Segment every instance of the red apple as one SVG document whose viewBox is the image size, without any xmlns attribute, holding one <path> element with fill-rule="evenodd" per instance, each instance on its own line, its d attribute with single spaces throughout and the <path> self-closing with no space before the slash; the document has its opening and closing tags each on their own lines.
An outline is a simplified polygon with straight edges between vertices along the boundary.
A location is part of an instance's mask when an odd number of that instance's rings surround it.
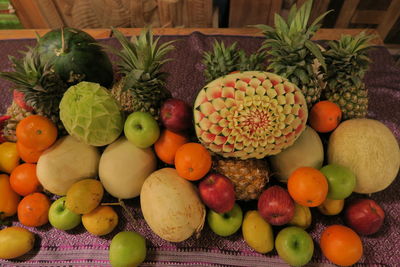
<svg viewBox="0 0 400 267">
<path fill-rule="evenodd" d="M 186 130 L 192 126 L 192 110 L 188 104 L 183 101 L 179 99 L 174 98 L 170 98 L 165 101 L 161 107 L 160 112 L 160 118 L 163 125 L 169 130 L 178 133 Z"/>
<path fill-rule="evenodd" d="M 275 185 L 267 189 L 263 192 L 259 198 L 258 203 L 258 210 L 261 216 L 269 223 L 273 225 L 282 225 L 287 223 L 293 218 L 295 211 L 295 207 L 294 202 L 287 191 L 283 188 L 279 186 Z"/>
<path fill-rule="evenodd" d="M 17 90 L 14 90 L 13 93 L 13 99 L 17 104 L 20 107 L 29 112 L 33 110 L 33 108 L 27 104 L 25 100 L 25 94 Z"/>
<path fill-rule="evenodd" d="M 345 210 L 345 218 L 346 224 L 358 233 L 362 235 L 370 235 L 376 233 L 380 229 L 383 224 L 385 213 L 383 209 L 372 199 L 357 199 L 348 204 Z"/>
<path fill-rule="evenodd" d="M 200 196 L 205 205 L 211 209 L 218 213 L 225 213 L 230 211 L 234 207 L 235 201 L 235 195 L 234 186 L 232 182 L 225 176 L 221 174 L 215 173 L 209 173 L 199 184 L 199 190 Z"/>
</svg>

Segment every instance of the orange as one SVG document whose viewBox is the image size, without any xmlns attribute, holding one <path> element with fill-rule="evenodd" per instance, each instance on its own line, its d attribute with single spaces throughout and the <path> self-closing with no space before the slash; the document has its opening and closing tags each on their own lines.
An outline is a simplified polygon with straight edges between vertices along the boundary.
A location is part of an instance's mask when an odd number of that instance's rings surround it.
<svg viewBox="0 0 400 267">
<path fill-rule="evenodd" d="M 4 174 L 0 174 L 0 219 L 7 217 L 13 216 L 17 211 L 18 204 L 20 200 L 20 196 L 15 192 L 12 190 L 9 179 L 8 175 Z"/>
<path fill-rule="evenodd" d="M 36 164 L 25 163 L 16 167 L 12 172 L 10 176 L 10 183 L 13 190 L 21 196 L 25 196 L 35 192 L 38 192 L 42 190 L 42 187 L 37 177 L 36 172 Z"/>
<path fill-rule="evenodd" d="M 349 266 L 354 264 L 359 261 L 362 256 L 363 252 L 363 248 L 361 240 L 357 233 L 351 229 L 345 226 L 341 225 L 331 225 L 324 230 L 321 236 L 320 245 L 323 255 L 327 258 L 333 263 L 337 265 L 344 266 Z"/>
<path fill-rule="evenodd" d="M 180 147 L 177 151 L 175 155 L 175 167 L 179 175 L 185 179 L 193 181 L 198 180 L 205 176 L 211 168 L 212 163 L 211 156 L 207 149 L 199 143 L 186 143 Z"/>
<path fill-rule="evenodd" d="M 314 168 L 310 167 L 300 167 L 293 172 L 289 177 L 287 187 L 288 187 L 288 191 L 292 198 L 299 204 L 305 206 L 311 207 L 315 207 L 321 205 L 327 197 L 328 189 L 328 183 L 326 177 L 318 170 Z"/>
<path fill-rule="evenodd" d="M 20 157 L 24 162 L 29 163 L 37 163 L 39 159 L 39 158 L 44 151 L 45 150 L 38 150 L 30 148 L 25 146 L 20 142 L 17 141 L 16 145 L 18 153 Z"/>
<path fill-rule="evenodd" d="M 165 129 L 161 134 L 160 138 L 158 139 L 154 145 L 155 152 L 159 159 L 168 164 L 174 164 L 175 155 L 178 148 L 184 144 L 189 142 L 189 140 L 186 136 L 172 132 L 172 131 Z"/>
<path fill-rule="evenodd" d="M 37 115 L 31 115 L 21 120 L 17 125 L 16 130 L 17 141 L 23 145 L 29 148 L 34 149 L 38 151 L 43 150 L 49 147 L 56 141 L 57 137 L 57 128 L 53 122 L 49 119 L 43 116 Z"/>
<path fill-rule="evenodd" d="M 50 206 L 50 201 L 47 196 L 41 193 L 35 193 L 25 196 L 20 202 L 18 206 L 18 219 L 20 223 L 26 226 L 36 227 L 44 225 L 48 222 L 48 213 Z"/>
<path fill-rule="evenodd" d="M 342 116 L 342 112 L 339 106 L 333 102 L 327 101 L 320 101 L 314 105 L 311 109 L 309 116 L 309 122 L 312 128 L 318 132 L 322 133 L 326 133 L 331 131 L 335 129 L 339 124 L 341 120 Z"/>
</svg>

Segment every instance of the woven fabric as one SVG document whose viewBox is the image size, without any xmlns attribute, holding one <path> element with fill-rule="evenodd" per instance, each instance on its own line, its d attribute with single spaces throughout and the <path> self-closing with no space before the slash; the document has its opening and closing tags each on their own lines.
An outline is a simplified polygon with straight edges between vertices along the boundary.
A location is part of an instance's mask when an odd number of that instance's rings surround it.
<svg viewBox="0 0 400 267">
<path fill-rule="evenodd" d="M 264 255 L 256 253 L 249 248 L 242 238 L 240 231 L 231 237 L 223 238 L 215 236 L 206 225 L 199 239 L 193 237 L 181 243 L 171 243 L 163 240 L 154 234 L 143 219 L 138 198 L 126 201 L 129 210 L 133 213 L 136 220 L 134 223 L 127 221 L 128 217 L 121 208 L 115 207 L 121 216 L 117 229 L 110 234 L 102 237 L 95 237 L 86 232 L 82 226 L 67 232 L 56 230 L 48 224 L 38 228 L 28 228 L 38 236 L 33 250 L 16 261 L 0 261 L 0 266 L 109 266 L 108 257 L 108 247 L 113 236 L 121 230 L 135 230 L 147 238 L 148 256 L 142 266 L 287 266 L 277 255 L 276 251 Z M 249 52 L 255 52 L 263 41 L 260 37 L 216 36 L 205 36 L 199 33 L 195 33 L 188 36 L 161 36 L 161 42 L 177 39 L 176 48 L 170 55 L 174 60 L 164 65 L 164 70 L 170 73 L 167 85 L 173 96 L 183 99 L 192 104 L 197 93 L 204 85 L 203 68 L 201 61 L 203 51 L 211 48 L 214 39 L 224 40 L 227 45 L 237 40 L 239 47 Z M 396 68 L 387 50 L 382 47 L 377 47 L 370 52 L 373 62 L 365 80 L 370 97 L 368 117 L 379 120 L 390 128 L 398 140 L 400 140 L 400 69 Z M 364 254 L 357 266 L 400 266 L 400 251 L 398 245 L 400 229 L 400 201 L 399 197 L 400 181 L 398 176 L 393 184 L 384 191 L 372 194 L 371 198 L 375 200 L 382 206 L 386 213 L 385 225 L 378 233 L 368 237 L 362 237 L 364 248 Z M 312 262 L 307 266 L 333 266 L 322 256 L 318 243 L 322 230 L 328 225 L 343 224 L 342 216 L 321 216 L 317 210 L 312 209 L 313 222 L 309 230 L 315 242 L 315 250 Z M 11 68 L 6 55 L 18 55 L 17 51 L 25 49 L 26 45 L 34 45 L 36 40 L 9 40 L 0 42 L 0 69 L 3 71 Z M 10 84 L 0 79 L 0 113 L 4 113 L 11 101 Z M 100 41 L 118 47 L 114 38 Z M 245 208 L 256 208 L 256 203 L 248 203 Z M 353 193 L 353 198 L 362 196 Z M 279 232 L 277 227 L 273 233 Z M 13 225 L 19 225 L 16 221 Z"/>
</svg>

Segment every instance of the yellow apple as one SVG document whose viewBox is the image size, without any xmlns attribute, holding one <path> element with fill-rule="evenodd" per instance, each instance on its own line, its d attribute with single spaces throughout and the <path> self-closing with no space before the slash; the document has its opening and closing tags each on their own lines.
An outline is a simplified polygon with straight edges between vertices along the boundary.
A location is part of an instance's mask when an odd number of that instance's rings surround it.
<svg viewBox="0 0 400 267">
<path fill-rule="evenodd" d="M 290 225 L 297 226 L 304 229 L 308 228 L 310 226 L 312 219 L 311 212 L 309 207 L 303 206 L 297 203 L 295 203 L 295 212 L 293 217 L 289 223 Z"/>
<path fill-rule="evenodd" d="M 322 214 L 327 215 L 336 215 L 340 213 L 343 209 L 344 203 L 344 199 L 337 200 L 333 199 L 326 198 L 326 199 L 319 207 L 318 205 L 318 209 Z"/>
</svg>

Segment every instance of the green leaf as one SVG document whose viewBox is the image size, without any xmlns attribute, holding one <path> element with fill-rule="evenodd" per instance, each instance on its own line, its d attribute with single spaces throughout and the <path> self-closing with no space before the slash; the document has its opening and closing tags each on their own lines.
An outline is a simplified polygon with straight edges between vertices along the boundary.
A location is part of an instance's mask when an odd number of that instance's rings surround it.
<svg viewBox="0 0 400 267">
<path fill-rule="evenodd" d="M 285 36 L 286 36 L 289 30 L 288 26 L 284 20 L 280 15 L 276 13 L 274 17 L 274 21 L 276 30 L 278 34 L 278 35 Z"/>
<path fill-rule="evenodd" d="M 305 43 L 305 45 L 310 52 L 315 56 L 323 68 L 326 70 L 326 66 L 324 57 L 322 55 L 321 51 L 318 46 L 313 43 L 312 41 L 308 40 Z"/>
</svg>

